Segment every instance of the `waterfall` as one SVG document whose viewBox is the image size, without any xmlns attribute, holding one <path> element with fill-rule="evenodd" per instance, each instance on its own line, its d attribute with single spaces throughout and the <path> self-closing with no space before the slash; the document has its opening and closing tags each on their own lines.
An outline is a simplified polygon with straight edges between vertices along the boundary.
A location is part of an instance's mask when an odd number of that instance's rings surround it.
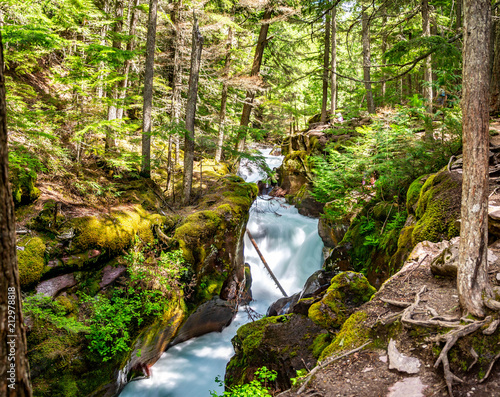
<svg viewBox="0 0 500 397">
<path fill-rule="evenodd" d="M 246 311 L 241 308 L 232 323 L 220 333 L 211 333 L 177 345 L 167 350 L 152 368 L 152 378 L 129 382 L 119 397 L 209 397 L 211 389 L 222 395 L 223 387 L 215 382 L 216 376 L 223 381 L 226 364 L 234 353 L 231 340 L 240 326 L 249 321 Z M 259 197 L 252 206 L 247 227 L 252 234 L 266 260 L 288 295 L 300 291 L 307 278 L 315 271 L 321 268 L 323 244 L 317 232 L 318 220 L 300 215 L 295 207 L 286 204 L 283 199 L 273 199 L 269 197 Z M 249 306 L 257 312 L 264 315 L 271 303 L 282 297 L 280 292 L 267 273 L 248 237 L 245 235 L 245 262 L 251 265 L 253 300 Z M 251 183 L 266 178 L 253 163 L 243 161 L 239 174 Z M 270 150 L 262 150 L 270 169 L 280 166 L 282 160 L 282 156 L 270 156 Z"/>
</svg>

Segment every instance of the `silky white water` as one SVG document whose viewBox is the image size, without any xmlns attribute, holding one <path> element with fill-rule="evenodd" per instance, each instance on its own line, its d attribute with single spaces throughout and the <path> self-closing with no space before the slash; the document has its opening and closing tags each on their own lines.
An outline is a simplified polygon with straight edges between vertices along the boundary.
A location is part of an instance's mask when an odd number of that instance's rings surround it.
<svg viewBox="0 0 500 397">
<path fill-rule="evenodd" d="M 238 327 L 249 321 L 245 310 L 240 310 L 230 326 L 220 333 L 214 332 L 177 345 L 169 349 L 152 368 L 152 378 L 129 382 L 119 397 L 209 397 L 212 390 L 222 394 L 224 388 L 215 382 L 216 376 L 223 380 L 226 366 L 234 352 L 231 341 Z M 323 244 L 317 232 L 318 220 L 305 217 L 299 214 L 295 207 L 287 205 L 283 200 L 266 197 L 256 199 L 251 209 L 247 227 L 252 234 L 266 260 L 288 295 L 300 291 L 304 283 L 310 275 L 321 267 Z M 283 296 L 267 274 L 255 250 L 247 236 L 245 236 L 245 262 L 251 265 L 253 301 L 250 307 L 264 316 L 271 303 Z M 241 164 L 240 175 L 250 182 L 255 182 L 266 177 L 253 164 Z M 269 167 L 273 169 L 281 164 L 282 157 L 269 155 L 270 150 L 265 150 L 263 154 Z"/>
</svg>

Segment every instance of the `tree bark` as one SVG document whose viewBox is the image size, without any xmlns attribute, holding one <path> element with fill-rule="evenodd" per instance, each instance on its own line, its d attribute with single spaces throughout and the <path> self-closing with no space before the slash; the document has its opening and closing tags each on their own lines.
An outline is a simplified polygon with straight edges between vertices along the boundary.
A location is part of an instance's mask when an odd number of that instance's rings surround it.
<svg viewBox="0 0 500 397">
<path fill-rule="evenodd" d="M 269 27 L 269 20 L 272 14 L 272 9 L 266 9 L 263 16 L 257 44 L 251 71 L 250 77 L 255 77 L 259 75 L 261 65 L 265 48 L 267 43 L 267 35 Z M 243 107 L 240 123 L 241 129 L 238 135 L 236 147 L 239 152 L 243 151 L 245 146 L 247 132 L 246 129 L 248 127 L 255 94 L 253 90 L 247 90 L 246 97 Z"/>
<path fill-rule="evenodd" d="M 424 67 L 424 75 L 423 96 L 426 102 L 426 108 L 428 113 L 432 113 L 433 90 L 432 89 L 432 62 L 430 54 L 425 60 Z M 424 37 L 431 37 L 430 25 L 429 10 L 429 5 L 428 0 L 422 0 L 422 28 Z"/>
<path fill-rule="evenodd" d="M 362 17 L 362 28 L 363 66 L 364 82 L 366 93 L 367 107 L 368 113 L 375 113 L 375 108 L 372 89 L 371 80 L 371 61 L 370 40 L 369 21 L 369 17 L 367 13 L 367 7 L 363 6 Z"/>
<path fill-rule="evenodd" d="M 0 34 L 0 273 L 0 395 L 8 397 L 21 397 L 32 396 L 29 366 L 27 358 L 27 343 L 21 306 L 22 302 L 16 253 L 15 221 L 13 200 L 8 178 L 8 157 L 6 111 L 5 88 L 3 52 L 2 40 Z"/>
<path fill-rule="evenodd" d="M 182 77 L 181 47 L 182 45 L 182 34 L 180 26 L 181 17 L 180 14 L 180 9 L 182 5 L 182 0 L 176 0 L 174 4 L 173 12 L 171 16 L 174 28 L 174 64 L 172 88 L 172 98 L 171 113 L 173 122 L 177 125 L 179 125 L 181 114 L 181 99 Z M 174 164 L 178 164 L 180 156 L 180 137 L 176 134 L 174 137 L 175 151 Z"/>
<path fill-rule="evenodd" d="M 117 110 L 116 119 L 122 119 L 124 111 L 123 104 L 124 100 L 126 97 L 128 82 L 128 78 L 132 61 L 131 59 L 127 59 L 123 68 L 124 78 L 120 83 L 119 102 L 119 106 Z M 131 11 L 131 15 L 129 27 L 129 34 L 130 38 L 126 48 L 127 51 L 133 51 L 135 47 L 135 39 L 137 23 L 139 15 L 139 11 L 136 9 L 139 5 L 140 0 L 133 0 L 133 10 Z"/>
<path fill-rule="evenodd" d="M 489 296 L 487 252 L 488 232 L 488 187 L 489 133 L 489 109 L 488 105 L 490 76 L 490 69 L 488 64 L 490 36 L 490 0 L 465 0 L 464 5 L 464 23 L 463 88 L 462 108 L 463 116 L 463 175 L 459 259 L 457 285 L 460 303 L 463 309 L 470 314 L 480 317 L 485 316 L 483 298 Z"/>
<path fill-rule="evenodd" d="M 458 31 L 462 29 L 462 17 L 463 9 L 462 11 L 463 0 L 456 0 L 456 30 Z"/>
<path fill-rule="evenodd" d="M 331 12 L 331 74 L 331 104 L 330 108 L 332 116 L 336 113 L 337 100 L 337 77 L 336 73 L 337 69 L 337 59 L 336 36 L 337 31 L 336 16 L 337 9 L 338 8 L 334 7 Z"/>
<path fill-rule="evenodd" d="M 151 120 L 152 110 L 153 88 L 154 62 L 157 19 L 157 8 L 158 0 L 150 0 L 149 9 L 149 16 L 146 49 L 147 51 L 146 56 L 145 75 L 144 80 L 143 109 L 142 142 L 142 157 L 141 176 L 147 178 L 151 177 L 150 165 L 151 147 Z"/>
<path fill-rule="evenodd" d="M 385 4 L 381 9 L 382 17 L 382 26 L 383 24 L 382 33 L 382 40 L 381 44 L 382 60 L 382 64 L 386 66 L 386 60 L 383 56 L 387 50 L 387 38 L 388 36 L 386 31 L 387 19 L 387 10 Z M 381 91 L 382 101 L 385 106 L 386 96 L 386 83 L 384 80 L 381 84 Z M 386 73 L 382 67 L 382 80 L 386 79 Z"/>
<path fill-rule="evenodd" d="M 329 81 L 329 77 L 330 57 L 329 50 L 331 45 L 330 38 L 330 15 L 328 12 L 325 17 L 325 25 L 324 48 L 323 70 L 322 93 L 321 123 L 327 123 L 327 109 L 328 95 L 329 91 L 328 89 Z"/>
<path fill-rule="evenodd" d="M 221 96 L 221 107 L 219 117 L 219 129 L 215 161 L 220 163 L 222 156 L 222 151 L 224 139 L 225 120 L 226 114 L 226 110 L 228 91 L 228 84 L 227 79 L 228 79 L 231 62 L 231 57 L 232 39 L 233 35 L 231 26 L 229 28 L 226 48 L 226 52 L 225 63 L 223 73 L 223 84 Z"/>
<path fill-rule="evenodd" d="M 491 96 L 490 101 L 490 112 L 496 115 L 500 114 L 500 23 L 498 19 L 494 19 L 492 26 L 492 41 L 492 47 L 490 52 L 492 53 L 491 60 L 491 81 L 490 92 Z M 497 17 L 500 16 L 499 10 L 497 7 Z"/>
<path fill-rule="evenodd" d="M 119 35 L 122 31 L 123 24 L 124 0 L 117 0 L 115 7 L 115 19 L 113 31 L 114 34 L 112 43 L 112 47 L 116 49 L 121 49 L 121 40 L 119 39 Z M 116 82 L 111 89 L 110 96 L 111 101 L 108 107 L 108 111 L 107 120 L 112 121 L 117 118 L 117 102 L 119 93 L 118 92 L 118 85 Z M 116 146 L 115 137 L 115 132 L 112 127 L 108 126 L 106 129 L 105 146 L 105 150 L 108 150 Z"/>
<path fill-rule="evenodd" d="M 189 203 L 192 187 L 194 152 L 194 128 L 198 88 L 198 83 L 203 43 L 204 39 L 199 30 L 197 20 L 195 16 L 193 25 L 191 63 L 186 110 L 186 131 L 184 149 L 184 169 L 183 192 L 183 204 Z"/>
</svg>

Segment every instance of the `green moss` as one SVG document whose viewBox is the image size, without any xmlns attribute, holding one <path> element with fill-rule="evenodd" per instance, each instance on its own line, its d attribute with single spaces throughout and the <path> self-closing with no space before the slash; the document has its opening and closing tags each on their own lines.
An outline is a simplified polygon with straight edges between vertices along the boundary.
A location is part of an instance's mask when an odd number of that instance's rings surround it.
<svg viewBox="0 0 500 397">
<path fill-rule="evenodd" d="M 319 358 L 319 362 L 323 360 L 327 357 L 337 352 L 345 350 L 351 350 L 364 344 L 368 339 L 370 330 L 363 325 L 368 315 L 362 311 L 358 311 L 349 317 L 345 322 L 332 343 L 323 350 Z"/>
<path fill-rule="evenodd" d="M 153 230 L 153 226 L 162 224 L 164 219 L 159 215 L 152 215 L 147 212 L 140 206 L 135 206 L 132 210 L 115 212 L 108 216 L 103 216 L 99 218 L 91 216 L 75 219 L 73 222 L 76 232 L 76 236 L 74 240 L 76 249 L 81 250 L 92 248 L 99 248 L 114 252 L 120 252 L 130 246 L 136 234 L 144 243 L 153 243 L 154 239 Z"/>
<path fill-rule="evenodd" d="M 424 177 L 420 177 L 415 180 L 410 186 L 407 192 L 406 199 L 406 206 L 408 214 L 413 213 L 413 208 L 417 202 L 420 196 L 420 193 L 424 184 L 423 179 L 424 181 L 425 175 Z"/>
<path fill-rule="evenodd" d="M 44 256 L 46 247 L 42 239 L 38 237 L 32 238 L 24 238 L 18 245 L 17 255 L 18 261 L 19 275 L 21 286 L 25 287 L 39 281 L 43 273 L 45 262 Z"/>
<path fill-rule="evenodd" d="M 420 197 L 417 205 L 416 214 L 418 220 L 413 231 L 412 240 L 413 246 L 422 241 L 438 242 L 444 239 L 450 239 L 458 235 L 458 231 L 455 224 L 460 215 L 461 189 L 461 183 L 447 171 L 442 171 L 429 177 L 424 184 L 420 192 Z"/>
<path fill-rule="evenodd" d="M 308 314 L 309 318 L 317 324 L 327 329 L 333 329 L 341 327 L 346 319 L 348 310 L 370 300 L 371 296 L 376 292 L 376 289 L 370 285 L 366 278 L 361 273 L 347 272 L 343 272 L 334 277 L 331 281 L 331 285 L 327 290 L 321 301 L 313 304 L 309 309 Z"/>
<path fill-rule="evenodd" d="M 327 333 L 324 333 L 319 335 L 315 338 L 311 348 L 313 355 L 316 359 L 318 359 L 325 348 L 330 345 L 331 341 L 331 334 Z"/>
<path fill-rule="evenodd" d="M 25 172 L 21 174 L 15 173 L 17 172 L 12 172 L 11 179 L 11 185 L 13 197 L 14 202 L 16 206 L 28 204 L 38 199 L 41 193 L 39 189 L 35 185 L 37 178 L 35 173 L 31 173 Z"/>
</svg>

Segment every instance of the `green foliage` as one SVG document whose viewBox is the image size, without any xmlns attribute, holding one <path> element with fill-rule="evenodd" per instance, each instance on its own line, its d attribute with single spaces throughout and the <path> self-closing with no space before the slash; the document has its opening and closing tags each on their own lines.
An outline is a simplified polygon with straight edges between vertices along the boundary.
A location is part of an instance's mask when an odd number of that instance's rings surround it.
<svg viewBox="0 0 500 397">
<path fill-rule="evenodd" d="M 242 385 L 238 385 L 231 387 L 229 391 L 225 391 L 222 395 L 220 395 L 213 391 L 209 392 L 211 397 L 258 397 L 271 396 L 271 394 L 268 385 L 269 382 L 274 382 L 277 377 L 276 371 L 268 370 L 265 366 L 255 371 L 255 378 L 250 383 Z M 216 381 L 221 386 L 224 384 L 216 377 Z"/>
<path fill-rule="evenodd" d="M 53 325 L 57 328 L 62 329 L 69 333 L 89 332 L 90 328 L 76 319 L 75 317 L 71 315 L 72 310 L 71 306 L 65 305 L 59 300 L 54 300 L 53 298 L 39 294 L 27 297 L 23 302 L 23 310 L 25 315 L 35 320 L 40 320 L 45 321 Z"/>
<path fill-rule="evenodd" d="M 354 141 L 339 147 L 331 146 L 327 147 L 327 157 L 313 157 L 314 186 L 312 194 L 320 202 L 330 202 L 325 214 L 331 219 L 341 219 L 352 211 L 354 207 L 364 205 L 359 198 L 368 197 L 375 193 L 377 200 L 392 200 L 402 205 L 406 200 L 406 191 L 412 182 L 420 175 L 436 171 L 446 164 L 450 156 L 459 148 L 460 140 L 453 130 L 447 131 L 448 138 L 442 142 L 428 142 L 419 138 L 408 125 L 410 121 L 408 113 L 400 114 L 394 123 L 388 127 L 377 123 L 371 126 L 365 126 L 356 130 L 361 135 Z M 372 177 L 376 180 L 372 187 Z M 450 124 L 456 125 L 450 118 Z"/>
</svg>

